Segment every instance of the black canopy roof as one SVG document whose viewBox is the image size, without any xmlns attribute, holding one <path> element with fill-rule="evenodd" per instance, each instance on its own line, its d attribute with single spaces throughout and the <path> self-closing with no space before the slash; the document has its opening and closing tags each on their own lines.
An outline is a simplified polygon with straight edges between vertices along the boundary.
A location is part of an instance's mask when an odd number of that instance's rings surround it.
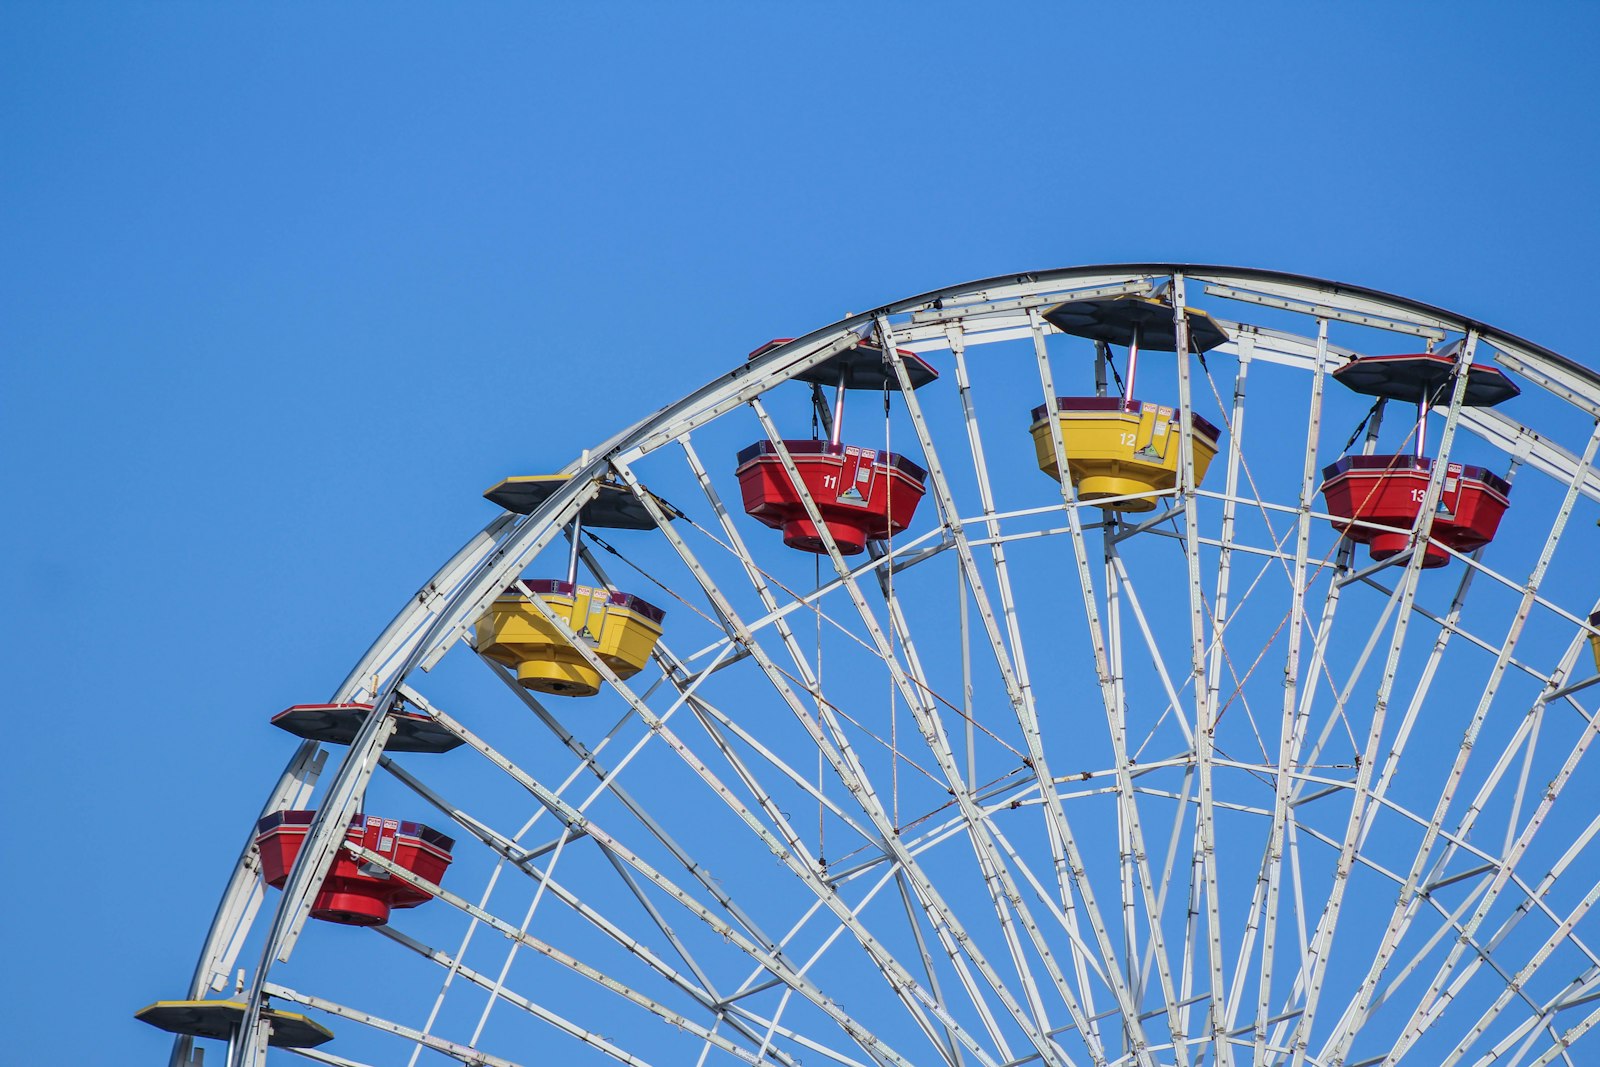
<svg viewBox="0 0 1600 1067">
<path fill-rule="evenodd" d="M 302 738 L 333 744 L 347 745 L 353 740 L 371 709 L 371 705 L 351 704 L 333 705 L 299 705 L 291 707 L 273 717 L 272 724 Z M 396 720 L 396 730 L 385 746 L 388 751 L 441 753 L 459 746 L 464 742 L 426 715 L 408 711 L 390 712 Z"/>
<path fill-rule="evenodd" d="M 1176 351 L 1176 332 L 1173 307 L 1167 302 L 1139 296 L 1124 296 L 1104 299 L 1072 301 L 1052 306 L 1043 312 L 1044 319 L 1065 333 L 1125 346 L 1132 342 L 1136 327 L 1139 333 L 1139 348 L 1148 351 Z M 1183 311 L 1189 327 L 1190 350 L 1202 353 L 1226 342 L 1229 336 L 1203 310 L 1186 307 Z"/>
<path fill-rule="evenodd" d="M 845 389 L 882 391 L 886 385 L 892 391 L 900 391 L 899 378 L 885 359 L 882 347 L 863 340 L 852 348 L 846 349 L 795 376 L 796 380 L 822 385 L 838 386 L 843 371 Z M 897 349 L 913 388 L 918 389 L 938 378 L 938 372 L 914 352 L 906 349 Z M 793 338 L 776 338 L 750 353 L 751 361 L 782 345 L 790 343 Z"/>
<path fill-rule="evenodd" d="M 1415 403 L 1442 399 L 1440 390 L 1446 390 L 1457 360 L 1453 352 L 1366 356 L 1358 357 L 1334 371 L 1334 377 L 1346 386 L 1359 393 Z M 1463 405 L 1471 407 L 1493 406 L 1520 394 L 1520 388 L 1496 367 L 1475 363 L 1470 367 Z"/>
<path fill-rule="evenodd" d="M 580 519 L 585 527 L 651 530 L 655 525 L 648 511 L 626 486 L 613 481 L 601 481 L 598 496 L 582 507 Z M 530 514 L 569 480 L 566 475 L 510 476 L 483 493 L 485 498 L 509 511 L 521 514 Z M 678 517 L 678 512 L 659 498 L 655 500 L 669 519 Z"/>
</svg>

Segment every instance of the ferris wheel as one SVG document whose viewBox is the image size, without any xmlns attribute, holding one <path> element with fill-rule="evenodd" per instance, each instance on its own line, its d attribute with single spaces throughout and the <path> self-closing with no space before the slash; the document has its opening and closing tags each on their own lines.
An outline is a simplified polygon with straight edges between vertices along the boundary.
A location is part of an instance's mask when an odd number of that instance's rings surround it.
<svg viewBox="0 0 1600 1067">
<path fill-rule="evenodd" d="M 1473 319 L 1373 290 L 1263 270 L 1135 263 L 1007 276 L 915 296 L 731 358 L 732 370 L 550 472 L 512 470 L 486 493 L 488 523 L 418 589 L 330 697 L 270 716 L 293 753 L 246 833 L 190 985 L 138 1013 L 176 1036 L 170 1062 L 409 1064 L 1141 1065 L 1587 1064 L 1599 1053 L 1600 773 L 1589 750 L 1600 728 L 1600 373 Z"/>
</svg>

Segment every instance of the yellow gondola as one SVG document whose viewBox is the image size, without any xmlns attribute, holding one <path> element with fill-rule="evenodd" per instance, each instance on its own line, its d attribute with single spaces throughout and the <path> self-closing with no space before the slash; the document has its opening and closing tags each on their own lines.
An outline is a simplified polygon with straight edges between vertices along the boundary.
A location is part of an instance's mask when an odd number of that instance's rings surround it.
<svg viewBox="0 0 1600 1067">
<path fill-rule="evenodd" d="M 1070 301 L 1045 309 L 1042 316 L 1060 331 L 1097 342 L 1097 396 L 1057 398 L 1059 428 L 1069 473 L 1079 500 L 1113 511 L 1144 512 L 1157 507 L 1150 494 L 1173 490 L 1179 481 L 1181 424 L 1174 408 L 1132 399 L 1139 353 L 1145 351 L 1176 351 L 1179 346 L 1176 309 L 1162 300 L 1138 296 Z M 1227 334 L 1202 310 L 1185 307 L 1181 315 L 1187 326 L 1185 350 L 1200 353 L 1227 342 Z M 1219 430 L 1198 414 L 1191 414 L 1195 485 L 1201 482 L 1218 448 Z M 1033 410 L 1031 430 L 1040 469 L 1054 478 L 1061 478 L 1046 408 L 1042 406 Z M 1108 343 L 1128 346 L 1126 397 L 1120 399 L 1103 396 Z"/>
<path fill-rule="evenodd" d="M 661 634 L 664 611 L 629 593 L 580 585 L 577 580 L 582 527 L 645 530 L 656 527 L 650 509 L 631 489 L 608 477 L 594 482 L 595 492 L 567 529 L 572 546 L 565 580 L 526 580 L 499 596 L 475 623 L 472 644 L 483 655 L 515 670 L 521 686 L 542 693 L 567 696 L 591 696 L 597 694 L 603 679 L 561 627 L 551 624 L 530 599 L 536 597 L 619 678 L 627 679 L 645 667 Z M 564 474 L 507 477 L 484 494 L 487 499 L 518 514 L 532 514 L 569 480 Z M 669 520 L 679 513 L 664 501 L 646 494 Z"/>
<path fill-rule="evenodd" d="M 565 634 L 546 620 L 520 591 L 509 591 L 495 600 L 476 624 L 474 646 L 481 654 L 516 670 L 519 683 L 530 690 L 568 696 L 590 696 L 598 692 L 602 678 Z M 632 676 L 645 666 L 662 632 L 663 611 L 638 597 L 556 580 L 542 580 L 523 583 L 622 680 Z"/>
<path fill-rule="evenodd" d="M 1062 397 L 1057 400 L 1059 425 L 1069 470 L 1079 500 L 1091 503 L 1107 498 L 1124 497 L 1173 489 L 1177 483 L 1180 455 L 1178 414 L 1170 407 L 1098 397 Z M 1201 482 L 1218 448 L 1219 430 L 1196 414 L 1192 418 L 1195 483 Z M 1045 405 L 1034 409 L 1031 430 L 1040 469 L 1054 478 L 1060 478 Z M 1111 510 L 1135 512 L 1154 510 L 1156 500 L 1146 497 L 1099 505 Z"/>
</svg>

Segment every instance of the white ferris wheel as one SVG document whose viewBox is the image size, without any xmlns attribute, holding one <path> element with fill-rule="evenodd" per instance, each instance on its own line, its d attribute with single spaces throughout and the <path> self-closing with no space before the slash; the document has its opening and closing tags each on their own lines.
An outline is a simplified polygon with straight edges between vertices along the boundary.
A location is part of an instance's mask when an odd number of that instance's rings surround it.
<svg viewBox="0 0 1600 1067">
<path fill-rule="evenodd" d="M 1006 276 L 912 297 L 734 357 L 731 371 L 587 450 L 557 473 L 507 469 L 489 522 L 412 595 L 325 703 L 291 707 L 271 720 L 300 740 L 247 832 L 186 993 L 176 985 L 139 1017 L 176 1034 L 171 1063 L 435 1064 L 1114 1065 L 1583 1065 L 1599 1055 L 1600 773 L 1589 750 L 1600 727 L 1600 373 L 1475 320 L 1386 293 L 1271 271 L 1135 263 Z"/>
</svg>

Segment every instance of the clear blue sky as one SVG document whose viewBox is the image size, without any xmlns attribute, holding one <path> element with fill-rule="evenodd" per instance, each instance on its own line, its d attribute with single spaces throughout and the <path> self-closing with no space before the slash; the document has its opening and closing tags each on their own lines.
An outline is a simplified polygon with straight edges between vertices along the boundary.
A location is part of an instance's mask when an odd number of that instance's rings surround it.
<svg viewBox="0 0 1600 1067">
<path fill-rule="evenodd" d="M 166 1042 L 129 1017 L 144 1002 L 180 993 L 238 839 L 289 747 L 265 719 L 288 704 L 322 700 L 401 601 L 489 512 L 477 493 L 506 473 L 544 469 L 715 375 L 757 343 L 910 293 L 991 274 L 1080 263 L 1156 259 L 1248 264 L 1348 280 L 1468 312 L 1592 364 L 1600 183 L 1600 7 L 1584 4 L 1146 4 L 1123 16 L 1102 5 L 346 5 L 54 4 L 13 1 L 0 10 L 0 542 L 8 592 L 2 652 L 11 695 L 3 868 L 7 1062 L 154 1063 Z"/>
</svg>

